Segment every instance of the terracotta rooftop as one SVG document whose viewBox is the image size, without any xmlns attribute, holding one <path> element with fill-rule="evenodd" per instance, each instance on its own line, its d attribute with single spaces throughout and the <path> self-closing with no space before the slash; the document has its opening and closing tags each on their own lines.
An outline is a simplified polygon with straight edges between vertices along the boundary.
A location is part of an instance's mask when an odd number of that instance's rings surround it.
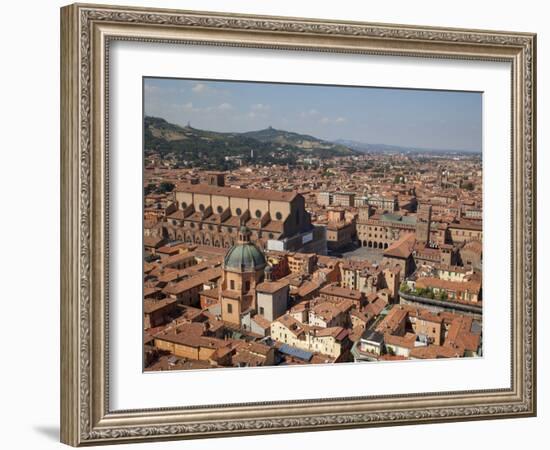
<svg viewBox="0 0 550 450">
<path fill-rule="evenodd" d="M 324 287 L 319 291 L 321 295 L 341 297 L 351 299 L 357 301 L 361 300 L 363 297 L 363 293 L 359 291 L 338 286 L 335 284 L 331 284 Z"/>
<path fill-rule="evenodd" d="M 349 332 L 348 330 L 342 327 L 331 327 L 327 328 L 323 328 L 316 331 L 316 337 L 332 337 L 336 340 L 340 341 L 344 339 L 344 338 L 348 336 Z"/>
<path fill-rule="evenodd" d="M 413 250 L 415 243 L 416 239 L 414 233 L 407 233 L 395 242 L 384 251 L 384 256 L 387 256 L 401 258 L 408 258 L 411 254 Z"/>
<path fill-rule="evenodd" d="M 294 191 L 290 192 L 262 189 L 245 189 L 213 186 L 204 184 L 193 184 L 181 183 L 176 187 L 176 191 L 181 192 L 185 192 L 201 194 L 216 195 L 243 198 L 275 201 L 290 202 L 299 194 Z"/>
<path fill-rule="evenodd" d="M 258 326 L 264 329 L 269 329 L 271 325 L 271 322 L 263 316 L 259 314 L 256 314 L 251 320 L 255 322 Z"/>
<path fill-rule="evenodd" d="M 289 284 L 288 280 L 280 281 L 265 281 L 261 283 L 256 286 L 256 291 L 258 292 L 269 293 L 274 293 L 288 286 Z"/>
<path fill-rule="evenodd" d="M 174 299 L 167 298 L 159 300 L 154 300 L 148 299 L 144 301 L 144 314 L 150 314 L 154 312 L 162 309 L 168 306 L 173 305 L 177 301 Z"/>
<path fill-rule="evenodd" d="M 383 333 L 394 333 L 401 324 L 407 319 L 408 311 L 404 308 L 399 305 L 393 307 L 384 319 L 380 322 L 376 328 L 376 331 Z"/>
<path fill-rule="evenodd" d="M 481 288 L 481 281 L 451 281 L 433 277 L 419 277 L 416 282 L 416 286 L 420 288 L 435 288 L 455 291 L 456 292 L 460 291 L 461 292 L 468 291 L 474 293 L 478 293 Z"/>
<path fill-rule="evenodd" d="M 416 335 L 413 333 L 407 333 L 403 336 L 399 336 L 393 335 L 389 333 L 384 333 L 384 340 L 386 344 L 393 345 L 410 349 L 414 348 L 416 339 Z"/>
<path fill-rule="evenodd" d="M 463 356 L 463 353 L 454 349 L 437 345 L 431 345 L 427 346 L 422 346 L 413 348 L 410 353 L 410 358 L 423 359 L 451 358 Z"/>
<path fill-rule="evenodd" d="M 174 285 L 167 286 L 164 290 L 165 293 L 171 295 L 176 295 L 187 291 L 191 289 L 199 286 L 205 283 L 219 278 L 222 274 L 222 268 L 211 268 L 213 269 L 208 269 L 201 273 L 193 277 L 184 280 Z"/>
<path fill-rule="evenodd" d="M 482 225 L 481 223 L 464 221 L 461 221 L 457 223 L 452 223 L 448 225 L 448 228 L 455 229 L 463 229 L 477 231 L 482 231 Z"/>
</svg>

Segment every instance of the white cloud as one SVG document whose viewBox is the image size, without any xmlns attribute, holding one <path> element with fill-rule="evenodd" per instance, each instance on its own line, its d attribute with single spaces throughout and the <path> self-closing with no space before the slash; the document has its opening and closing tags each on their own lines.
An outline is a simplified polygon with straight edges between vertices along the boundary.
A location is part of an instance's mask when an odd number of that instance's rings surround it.
<svg viewBox="0 0 550 450">
<path fill-rule="evenodd" d="M 319 120 L 320 123 L 325 125 L 327 124 L 336 125 L 341 124 L 346 122 L 348 120 L 345 118 L 340 116 L 340 117 L 335 118 L 323 117 Z"/>
<path fill-rule="evenodd" d="M 203 93 L 207 91 L 208 90 L 208 86 L 206 84 L 200 83 L 198 83 L 193 86 L 192 91 L 195 93 Z"/>
<path fill-rule="evenodd" d="M 304 111 L 300 113 L 300 117 L 303 118 L 313 117 L 318 115 L 320 114 L 319 111 L 313 108 L 306 111 Z"/>
<path fill-rule="evenodd" d="M 251 109 L 255 111 L 268 111 L 270 110 L 270 106 L 265 104 L 259 103 L 251 105 Z"/>
<path fill-rule="evenodd" d="M 198 114 L 219 112 L 223 112 L 233 110 L 233 106 L 229 103 L 223 103 L 217 106 L 199 107 L 194 106 L 193 102 L 189 102 L 191 101 L 181 104 L 172 104 L 171 106 L 176 109 L 182 109 L 186 111 L 186 112 L 190 112 Z"/>
<path fill-rule="evenodd" d="M 270 109 L 271 109 L 270 105 L 265 104 L 261 103 L 256 103 L 258 104 L 254 104 L 250 105 L 250 110 L 246 115 L 247 118 L 252 119 L 266 119 L 269 117 Z"/>
</svg>

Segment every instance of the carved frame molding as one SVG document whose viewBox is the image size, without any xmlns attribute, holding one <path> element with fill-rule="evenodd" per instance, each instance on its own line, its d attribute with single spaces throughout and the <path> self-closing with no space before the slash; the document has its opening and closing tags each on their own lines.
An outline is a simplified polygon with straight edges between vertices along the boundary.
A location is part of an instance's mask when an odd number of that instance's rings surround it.
<svg viewBox="0 0 550 450">
<path fill-rule="evenodd" d="M 147 9 L 76 4 L 61 9 L 61 80 L 62 250 L 62 325 L 61 342 L 62 396 L 61 427 L 62 441 L 72 445 L 100 444 L 134 441 L 319 430 L 342 428 L 529 416 L 536 415 L 535 280 L 536 243 L 535 132 L 536 38 L 535 34 L 377 24 L 200 12 Z M 295 50 L 413 56 L 417 57 L 509 61 L 512 66 L 512 197 L 513 201 L 512 228 L 512 385 L 510 389 L 315 400 L 132 411 L 110 411 L 108 405 L 108 303 L 107 299 L 108 273 L 108 194 L 108 113 L 107 109 L 109 45 L 114 40 L 128 40 Z"/>
</svg>

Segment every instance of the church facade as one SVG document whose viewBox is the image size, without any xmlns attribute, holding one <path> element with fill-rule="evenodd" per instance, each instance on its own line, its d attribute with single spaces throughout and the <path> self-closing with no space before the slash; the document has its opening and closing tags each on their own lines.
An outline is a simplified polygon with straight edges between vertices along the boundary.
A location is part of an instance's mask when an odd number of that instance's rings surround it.
<svg viewBox="0 0 550 450">
<path fill-rule="evenodd" d="M 298 193 L 256 189 L 245 189 L 226 187 L 223 173 L 211 173 L 208 178 L 208 183 L 193 184 L 184 182 L 176 187 L 175 197 L 178 207 L 176 211 L 167 216 L 166 221 L 163 225 L 163 233 L 172 240 L 179 240 L 192 244 L 205 245 L 223 248 L 229 248 L 237 243 L 239 228 L 245 225 L 251 232 L 251 240 L 264 250 L 272 245 L 272 249 L 326 254 L 326 232 L 324 227 L 313 226 L 310 215 L 306 210 L 304 197 Z"/>
</svg>

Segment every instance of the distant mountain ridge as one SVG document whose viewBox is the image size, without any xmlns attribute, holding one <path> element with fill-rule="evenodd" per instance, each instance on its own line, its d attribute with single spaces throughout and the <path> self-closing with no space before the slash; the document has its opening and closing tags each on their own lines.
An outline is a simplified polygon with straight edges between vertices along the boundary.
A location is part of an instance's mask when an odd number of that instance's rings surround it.
<svg viewBox="0 0 550 450">
<path fill-rule="evenodd" d="M 467 153 L 471 154 L 482 153 L 479 151 L 472 150 L 454 149 L 444 150 L 431 148 L 399 146 L 395 145 L 375 143 L 367 143 L 359 141 L 347 139 L 338 139 L 333 142 L 344 145 L 356 151 L 363 153 L 394 152 L 404 153 L 409 152 L 443 153 Z"/>
<path fill-rule="evenodd" d="M 259 162 L 291 162 L 301 157 L 307 157 L 328 158 L 336 156 L 346 156 L 359 154 L 358 152 L 344 145 L 327 141 L 308 135 L 282 130 L 278 130 L 271 127 L 261 130 L 239 133 L 228 133 L 203 130 L 189 126 L 182 126 L 171 123 L 162 118 L 146 116 L 144 120 L 144 142 L 146 151 L 157 151 L 163 154 L 172 153 L 179 159 L 183 161 L 199 163 L 199 160 L 209 160 L 204 165 L 211 165 L 238 158 L 254 158 Z"/>
</svg>

